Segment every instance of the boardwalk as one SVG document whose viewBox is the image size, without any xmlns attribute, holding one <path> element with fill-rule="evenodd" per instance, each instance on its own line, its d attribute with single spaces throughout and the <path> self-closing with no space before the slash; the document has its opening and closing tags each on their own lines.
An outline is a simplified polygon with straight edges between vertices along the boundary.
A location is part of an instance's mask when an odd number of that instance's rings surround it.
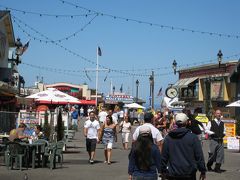
<svg viewBox="0 0 240 180">
<path fill-rule="evenodd" d="M 24 174 L 27 173 L 29 180 L 86 180 L 111 180 L 124 180 L 128 179 L 127 171 L 128 159 L 128 155 L 129 151 L 122 150 L 120 135 L 113 151 L 112 164 L 110 165 L 104 164 L 103 146 L 100 143 L 97 147 L 96 162 L 92 165 L 88 163 L 88 157 L 87 153 L 85 149 L 85 142 L 81 128 L 76 134 L 73 141 L 68 143 L 68 147 L 67 153 L 64 154 L 64 161 L 63 168 L 57 167 L 57 169 L 51 170 L 47 168 L 40 168 L 24 170 L 22 172 L 18 170 L 7 170 L 5 166 L 2 165 L 2 159 L 1 157 L 0 176 L 0 180 L 24 180 Z M 207 174 L 207 179 L 220 180 L 238 180 L 240 176 L 240 153 L 229 152 L 225 149 L 226 160 L 223 169 L 228 170 L 222 174 L 218 174 L 211 172 Z M 207 142 L 204 142 L 204 152 L 207 156 L 207 147 L 206 149 Z"/>
</svg>

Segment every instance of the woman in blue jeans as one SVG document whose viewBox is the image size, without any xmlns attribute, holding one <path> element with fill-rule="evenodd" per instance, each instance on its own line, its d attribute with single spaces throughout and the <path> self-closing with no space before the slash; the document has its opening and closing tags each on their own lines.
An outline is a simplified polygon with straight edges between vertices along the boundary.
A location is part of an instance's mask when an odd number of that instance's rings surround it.
<svg viewBox="0 0 240 180">
<path fill-rule="evenodd" d="M 160 172 L 161 157 L 159 149 L 153 142 L 153 140 L 150 127 L 144 126 L 142 126 L 139 130 L 139 135 L 136 142 L 134 143 L 131 151 L 129 155 L 129 163 L 128 168 L 129 180 L 157 180 L 158 178 L 158 172 Z"/>
</svg>

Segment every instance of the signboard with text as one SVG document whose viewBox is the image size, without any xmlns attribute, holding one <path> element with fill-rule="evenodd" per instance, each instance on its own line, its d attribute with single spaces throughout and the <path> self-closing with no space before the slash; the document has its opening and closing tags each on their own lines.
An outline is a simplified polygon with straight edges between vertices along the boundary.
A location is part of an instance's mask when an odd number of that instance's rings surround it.
<svg viewBox="0 0 240 180">
<path fill-rule="evenodd" d="M 121 102 L 125 104 L 133 103 L 133 97 L 129 95 L 109 95 L 105 97 L 105 103 L 108 104 L 118 104 L 116 103 Z"/>
<path fill-rule="evenodd" d="M 240 139 L 238 139 L 235 137 L 228 137 L 227 140 L 227 149 L 232 150 L 236 150 L 240 151 Z"/>
<path fill-rule="evenodd" d="M 224 144 L 227 144 L 228 142 L 228 137 L 235 137 L 236 135 L 236 120 L 230 119 L 226 119 L 221 121 L 225 122 L 224 123 L 225 128 L 226 130 L 226 134 L 224 138 Z"/>
</svg>

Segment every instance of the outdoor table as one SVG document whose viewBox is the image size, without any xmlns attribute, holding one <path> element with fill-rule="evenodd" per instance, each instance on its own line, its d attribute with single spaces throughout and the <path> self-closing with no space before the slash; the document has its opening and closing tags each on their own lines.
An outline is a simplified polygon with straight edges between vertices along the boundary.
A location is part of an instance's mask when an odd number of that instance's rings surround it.
<svg viewBox="0 0 240 180">
<path fill-rule="evenodd" d="M 45 146 L 45 143 L 40 142 L 36 143 L 33 142 L 32 144 L 22 142 L 21 144 L 20 142 L 21 145 L 26 146 L 27 150 L 27 155 L 29 158 L 31 152 L 32 158 L 31 156 L 32 160 L 32 168 L 35 168 L 35 160 L 37 151 L 39 153 L 41 149 L 41 146 Z M 40 164 L 40 156 L 38 153 L 38 164 Z"/>
</svg>

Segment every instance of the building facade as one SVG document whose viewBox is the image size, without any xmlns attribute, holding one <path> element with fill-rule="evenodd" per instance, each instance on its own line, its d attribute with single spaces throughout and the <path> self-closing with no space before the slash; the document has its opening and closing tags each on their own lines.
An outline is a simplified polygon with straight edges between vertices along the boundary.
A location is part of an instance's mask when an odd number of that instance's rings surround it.
<svg viewBox="0 0 240 180">
<path fill-rule="evenodd" d="M 225 107 L 236 98 L 236 82 L 230 82 L 229 79 L 230 74 L 232 73 L 237 64 L 237 61 L 230 61 L 225 63 L 220 64 L 214 64 L 206 65 L 179 70 L 179 79 L 173 86 L 177 88 L 179 93 L 179 100 L 184 102 L 188 104 L 188 106 L 194 109 L 198 108 L 208 115 L 208 117 L 212 117 L 213 110 L 217 109 L 221 109 L 221 110 L 226 118 L 229 118 L 231 115 L 230 109 Z"/>
</svg>

